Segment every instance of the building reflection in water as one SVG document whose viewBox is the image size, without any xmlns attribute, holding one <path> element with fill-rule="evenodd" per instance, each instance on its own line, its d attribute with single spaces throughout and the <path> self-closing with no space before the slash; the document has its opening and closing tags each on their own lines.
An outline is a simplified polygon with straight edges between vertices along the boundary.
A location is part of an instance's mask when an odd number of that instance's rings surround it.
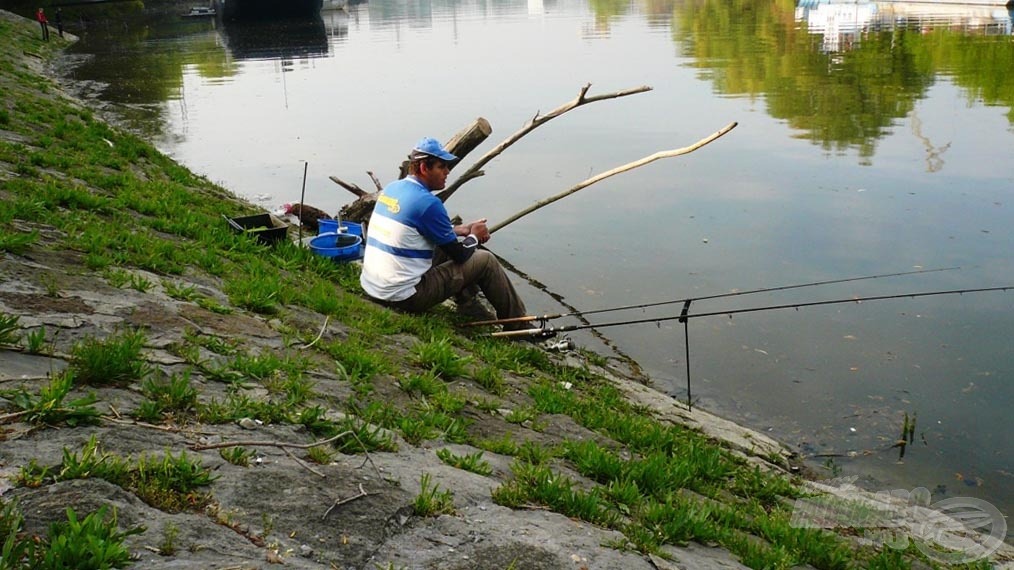
<svg viewBox="0 0 1014 570">
<path fill-rule="evenodd" d="M 847 51 L 860 40 L 863 33 L 901 29 L 928 31 L 945 28 L 971 34 L 1012 35 L 1012 11 L 1006 7 L 962 4 L 946 4 L 931 2 L 840 2 L 824 0 L 799 0 L 795 15 L 797 21 L 806 23 L 810 33 L 823 35 L 823 52 L 828 53 Z"/>
</svg>

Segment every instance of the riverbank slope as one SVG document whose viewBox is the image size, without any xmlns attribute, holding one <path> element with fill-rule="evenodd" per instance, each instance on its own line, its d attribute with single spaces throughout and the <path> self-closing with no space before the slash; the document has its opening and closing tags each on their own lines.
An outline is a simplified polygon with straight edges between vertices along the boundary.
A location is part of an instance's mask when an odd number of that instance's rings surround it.
<svg viewBox="0 0 1014 570">
<path fill-rule="evenodd" d="M 562 354 L 460 333 L 454 313 L 443 309 L 422 317 L 393 313 L 362 298 L 356 266 L 332 264 L 284 241 L 271 248 L 229 229 L 222 218 L 257 213 L 256 208 L 177 164 L 132 134 L 112 127 L 46 77 L 46 65 L 65 42 L 40 43 L 36 24 L 0 11 L 0 88 L 4 94 L 0 125 L 0 388 L 5 406 L 0 424 L 0 494 L 7 507 L 0 529 L 15 542 L 52 545 L 69 506 L 79 518 L 111 505 L 118 515 L 99 526 L 144 531 L 102 540 L 123 545 L 139 568 L 254 568 L 281 565 L 302 568 L 776 568 L 922 567 L 942 564 L 926 546 L 856 542 L 853 529 L 837 534 L 800 525 L 796 501 L 817 489 L 791 472 L 788 455 L 777 441 L 685 406 L 624 373 L 622 364 L 582 352 Z M 865 495 L 854 489 L 825 489 L 889 517 L 890 529 L 908 529 L 928 517 L 894 498 Z M 1004 546 L 994 560 L 1011 560 Z"/>
</svg>

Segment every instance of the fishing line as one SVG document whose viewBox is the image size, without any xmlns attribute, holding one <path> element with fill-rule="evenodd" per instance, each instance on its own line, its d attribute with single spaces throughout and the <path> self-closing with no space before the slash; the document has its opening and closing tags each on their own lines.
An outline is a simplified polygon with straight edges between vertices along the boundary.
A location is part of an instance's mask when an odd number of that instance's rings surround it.
<svg viewBox="0 0 1014 570">
<path fill-rule="evenodd" d="M 741 291 L 697 297 L 629 305 L 585 311 L 577 311 L 559 314 L 533 315 L 512 318 L 480 321 L 467 323 L 463 326 L 476 326 L 538 321 L 542 322 L 554 319 L 575 316 L 585 316 L 610 312 L 675 304 L 779 291 L 859 281 L 946 271 L 959 270 L 961 267 L 948 267 L 946 268 L 926 269 L 894 273 L 863 276 L 838 279 Z"/>
<path fill-rule="evenodd" d="M 556 327 L 546 327 L 509 331 L 492 332 L 490 336 L 501 337 L 524 336 L 536 336 L 542 334 L 580 330 L 592 328 L 601 328 L 648 323 L 658 323 L 667 321 L 726 315 L 731 316 L 737 314 L 816 306 L 850 303 L 859 303 L 871 301 L 904 298 L 914 298 L 945 295 L 997 291 L 1005 291 L 1014 289 L 1014 285 L 994 287 L 935 291 L 847 298 L 807 302 L 772 305 L 690 314 L 685 314 L 691 300 L 686 300 L 684 314 L 664 317 L 657 317 L 608 322 L 595 324 L 567 325 Z"/>
<path fill-rule="evenodd" d="M 919 292 L 903 294 L 881 295 L 773 305 L 689 314 L 691 299 L 684 300 L 684 305 L 680 314 L 673 316 L 635 319 L 594 324 L 566 325 L 558 327 L 546 326 L 528 329 L 494 332 L 488 335 L 494 337 L 546 337 L 553 336 L 557 333 L 596 328 L 602 328 L 649 323 L 658 323 L 675 320 L 684 324 L 687 385 L 687 409 L 692 410 L 689 338 L 689 319 L 725 315 L 731 318 L 734 314 L 739 314 L 788 309 L 849 303 L 858 303 L 881 300 L 924 297 L 982 292 L 1003 291 L 1014 289 L 1014 285 L 980 288 Z"/>
</svg>

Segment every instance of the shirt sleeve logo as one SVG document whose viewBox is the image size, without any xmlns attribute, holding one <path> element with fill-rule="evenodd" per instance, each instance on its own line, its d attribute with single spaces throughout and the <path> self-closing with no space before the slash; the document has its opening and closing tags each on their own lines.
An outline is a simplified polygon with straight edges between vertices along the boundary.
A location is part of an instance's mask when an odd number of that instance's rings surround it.
<svg viewBox="0 0 1014 570">
<path fill-rule="evenodd" d="M 392 214 L 397 214 L 400 210 L 400 206 L 398 200 L 394 198 L 384 195 L 379 195 L 378 200 L 381 204 L 385 205 Z"/>
</svg>

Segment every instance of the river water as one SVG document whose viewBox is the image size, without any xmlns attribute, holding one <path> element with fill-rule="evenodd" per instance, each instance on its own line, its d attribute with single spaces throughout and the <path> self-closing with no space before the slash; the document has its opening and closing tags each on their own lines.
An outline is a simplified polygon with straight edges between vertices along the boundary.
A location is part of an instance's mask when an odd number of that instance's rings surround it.
<svg viewBox="0 0 1014 570">
<path fill-rule="evenodd" d="M 131 126 L 188 167 L 269 209 L 299 200 L 306 163 L 305 202 L 333 212 L 353 198 L 327 178 L 332 175 L 371 189 L 370 171 L 387 183 L 414 142 L 425 135 L 446 139 L 477 117 L 489 119 L 495 133 L 470 158 L 480 156 L 533 118 L 571 100 L 587 82 L 591 96 L 649 84 L 649 93 L 587 104 L 538 128 L 485 167 L 485 176 L 467 183 L 447 204 L 453 213 L 496 221 L 604 171 L 664 150 L 687 146 L 736 120 L 736 129 L 695 153 L 656 162 L 588 187 L 501 230 L 489 247 L 541 285 L 519 282 L 532 312 L 561 313 L 861 276 L 946 268 L 956 269 L 696 302 L 691 313 L 864 296 L 1014 285 L 1014 175 L 1009 163 L 1014 144 L 1014 43 L 1007 9 L 783 0 L 529 0 L 374 0 L 344 8 L 325 4 L 319 19 L 252 24 L 179 17 L 179 8 L 138 2 L 64 9 L 68 29 L 83 36 L 73 54 L 94 54 L 74 71 Z M 1007 514 L 1014 504 L 1012 399 L 1014 391 L 1014 291 L 833 305 L 692 319 L 689 323 L 692 394 L 696 405 L 767 432 L 807 455 L 827 476 L 855 474 L 876 490 L 928 488 L 936 499 L 963 496 L 985 498 Z M 599 329 L 615 346 L 641 363 L 659 389 L 687 398 L 683 325 L 673 320 Z M 589 316 L 592 323 L 678 315 L 681 303 L 645 310 Z M 913 440 L 902 458 L 896 446 L 906 417 L 916 419 Z M 598 339 L 583 331 L 572 336 L 581 344 L 608 352 Z"/>
</svg>

